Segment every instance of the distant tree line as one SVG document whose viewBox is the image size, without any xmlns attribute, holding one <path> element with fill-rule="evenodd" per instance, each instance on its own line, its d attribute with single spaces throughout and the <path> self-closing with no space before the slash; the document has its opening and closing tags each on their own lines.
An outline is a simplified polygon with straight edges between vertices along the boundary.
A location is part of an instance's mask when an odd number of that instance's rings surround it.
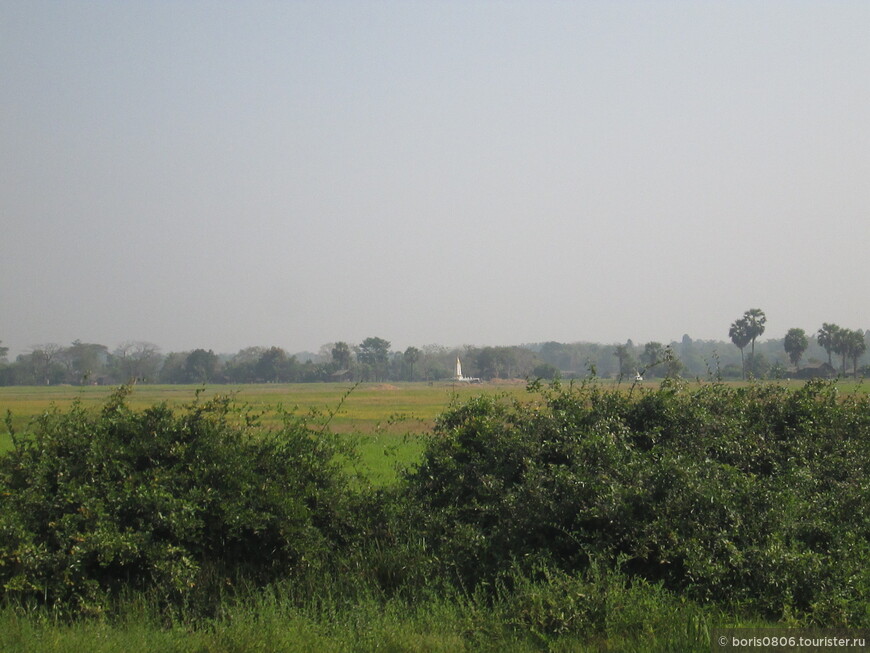
<svg viewBox="0 0 870 653">
<path fill-rule="evenodd" d="M 802 328 L 790 328 L 781 343 L 797 377 L 825 376 L 829 377 L 837 374 L 832 359 L 832 353 L 841 356 L 840 375 L 847 376 L 847 360 L 852 363 L 852 373 L 856 378 L 859 373 L 859 361 L 867 350 L 868 332 L 861 329 L 847 329 L 831 323 L 823 323 L 822 327 L 813 336 L 816 346 L 822 348 L 828 357 L 826 365 L 818 365 L 818 358 L 809 359 L 813 369 L 801 371 L 800 362 L 812 342 Z M 772 369 L 766 358 L 757 358 L 755 349 L 757 338 L 764 333 L 767 317 L 761 309 L 753 308 L 746 311 L 743 316 L 731 324 L 729 334 L 731 341 L 740 351 L 742 376 L 745 380 L 747 375 L 758 378 L 768 377 Z M 752 346 L 748 360 L 744 355 L 744 350 L 747 345 Z M 777 375 L 782 375 L 783 369 L 774 369 Z"/>
<path fill-rule="evenodd" d="M 480 346 L 447 347 L 439 345 L 409 346 L 403 351 L 394 351 L 389 340 L 372 336 L 357 344 L 339 342 L 324 344 L 317 353 L 303 352 L 292 354 L 278 346 L 245 348 L 234 354 L 218 354 L 210 349 L 163 353 L 156 344 L 140 341 L 127 341 L 110 350 L 106 345 L 75 341 L 67 346 L 52 343 L 33 346 L 29 352 L 8 361 L 8 348 L 0 346 L 0 385 L 84 385 L 138 382 L 175 384 L 272 383 L 351 381 L 374 382 L 409 381 L 445 381 L 453 378 L 456 357 L 461 358 L 465 375 L 487 380 L 524 378 L 584 378 L 590 376 L 628 380 L 671 377 L 732 379 L 809 378 L 868 374 L 867 345 L 870 332 L 826 323 L 811 335 L 799 328 L 791 328 L 783 339 L 758 340 L 766 328 L 766 315 L 759 309 L 750 309 L 730 325 L 728 341 L 696 340 L 685 334 L 680 341 L 612 344 L 547 342 L 512 346 Z"/>
</svg>

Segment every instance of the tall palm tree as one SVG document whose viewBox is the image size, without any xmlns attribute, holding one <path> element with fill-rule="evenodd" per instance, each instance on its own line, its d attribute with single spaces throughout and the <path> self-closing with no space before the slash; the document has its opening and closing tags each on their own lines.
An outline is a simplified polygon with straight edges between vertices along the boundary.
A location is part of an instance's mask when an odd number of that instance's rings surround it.
<svg viewBox="0 0 870 653">
<path fill-rule="evenodd" d="M 817 343 L 826 350 L 828 357 L 828 364 L 833 368 L 831 354 L 834 349 L 836 334 L 842 328 L 835 324 L 823 323 L 817 334 Z"/>
<path fill-rule="evenodd" d="M 846 373 L 846 362 L 849 351 L 849 345 L 851 338 L 852 330 L 845 328 L 841 328 L 834 333 L 832 347 L 833 351 L 841 356 L 841 373 L 844 377 Z"/>
<path fill-rule="evenodd" d="M 857 377 L 857 360 L 866 350 L 866 344 L 863 331 L 859 329 L 855 330 L 844 328 L 839 328 L 834 333 L 831 347 L 833 351 L 841 356 L 841 373 L 844 377 L 847 374 L 846 367 L 847 358 L 853 360 L 853 372 Z"/>
<path fill-rule="evenodd" d="M 852 330 L 851 333 L 848 344 L 848 350 L 849 356 L 852 360 L 853 364 L 853 374 L 857 379 L 857 360 L 863 355 L 867 348 L 867 345 L 864 332 L 860 329 Z"/>
<path fill-rule="evenodd" d="M 744 381 L 746 377 L 746 370 L 744 354 L 744 348 L 751 342 L 752 338 L 750 330 L 750 326 L 745 316 L 733 322 L 729 330 L 729 336 L 733 344 L 739 348 L 741 353 L 742 373 Z"/>
<path fill-rule="evenodd" d="M 765 313 L 761 309 L 753 308 L 744 313 L 743 319 L 746 320 L 751 343 L 751 361 L 754 368 L 755 363 L 755 342 L 758 337 L 763 334 L 765 329 L 766 317 Z"/>
</svg>

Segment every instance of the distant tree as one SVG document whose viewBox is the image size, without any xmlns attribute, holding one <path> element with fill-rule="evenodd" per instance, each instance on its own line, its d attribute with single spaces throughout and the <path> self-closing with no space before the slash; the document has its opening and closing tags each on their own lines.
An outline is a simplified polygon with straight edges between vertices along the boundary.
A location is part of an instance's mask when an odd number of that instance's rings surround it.
<svg viewBox="0 0 870 653">
<path fill-rule="evenodd" d="M 573 361 L 571 346 L 553 341 L 542 343 L 539 353 L 540 358 L 544 361 L 553 365 L 560 370 L 568 370 L 572 369 Z"/>
<path fill-rule="evenodd" d="M 157 374 L 161 359 L 159 347 L 153 343 L 142 341 L 127 341 L 118 346 L 114 353 L 114 362 L 116 369 L 116 374 L 122 382 L 153 379 Z"/>
<path fill-rule="evenodd" d="M 820 346 L 824 348 L 828 356 L 828 364 L 833 367 L 831 354 L 834 349 L 834 346 L 837 332 L 842 328 L 837 325 L 830 323 L 823 323 L 817 334 L 817 341 Z"/>
<path fill-rule="evenodd" d="M 62 353 L 64 349 L 62 346 L 55 343 L 49 343 L 47 344 L 34 346 L 29 357 L 33 376 L 37 383 L 46 385 L 63 382 L 64 373 L 61 361 Z"/>
<path fill-rule="evenodd" d="M 237 363 L 255 363 L 259 361 L 262 356 L 267 350 L 267 348 L 262 346 L 250 346 L 252 347 L 247 347 L 241 350 L 232 357 L 231 361 Z"/>
<path fill-rule="evenodd" d="M 744 353 L 744 349 L 752 340 L 752 338 L 748 321 L 745 316 L 732 323 L 729 332 L 729 336 L 732 342 L 740 351 L 741 355 L 742 377 L 745 381 L 746 375 L 746 367 Z"/>
<path fill-rule="evenodd" d="M 863 330 L 853 330 L 845 328 L 838 328 L 833 334 L 831 349 L 841 357 L 841 372 L 845 377 L 847 359 L 851 359 L 853 363 L 853 373 L 857 377 L 857 361 L 863 354 L 866 350 L 866 345 Z"/>
<path fill-rule="evenodd" d="M 852 338 L 852 330 L 845 328 L 839 328 L 833 332 L 831 348 L 833 352 L 841 356 L 841 374 L 846 375 L 846 362 L 849 355 Z"/>
<path fill-rule="evenodd" d="M 350 367 L 351 357 L 351 350 L 346 342 L 336 342 L 331 351 L 332 359 L 338 369 L 345 370 Z"/>
<path fill-rule="evenodd" d="M 762 335 L 765 330 L 766 316 L 762 309 L 753 308 L 746 311 L 743 316 L 746 321 L 748 332 L 750 336 L 751 350 L 751 358 L 754 359 L 755 353 L 755 343 L 757 338 Z"/>
<path fill-rule="evenodd" d="M 850 331 L 850 333 L 846 348 L 853 364 L 853 374 L 857 379 L 857 361 L 865 352 L 867 348 L 864 332 L 859 329 Z"/>
<path fill-rule="evenodd" d="M 522 374 L 520 363 L 519 348 L 511 346 L 501 346 L 496 348 L 502 370 L 501 374 L 502 378 L 510 379 L 511 378 L 516 378 Z"/>
<path fill-rule="evenodd" d="M 421 372 L 426 380 L 440 379 L 449 378 L 452 374 L 452 369 L 451 365 L 455 365 L 455 360 L 457 353 L 455 350 L 451 350 L 441 345 L 430 344 L 422 346 L 422 368 Z"/>
<path fill-rule="evenodd" d="M 358 346 L 357 357 L 360 363 L 366 367 L 367 376 L 371 376 L 376 380 L 383 379 L 389 362 L 389 354 L 391 343 L 388 341 L 378 337 L 368 337 Z"/>
<path fill-rule="evenodd" d="M 405 351 L 403 355 L 403 361 L 408 370 L 408 380 L 413 382 L 413 377 L 414 367 L 420 359 L 421 355 L 421 351 L 415 347 L 409 346 Z"/>
<path fill-rule="evenodd" d="M 256 365 L 267 350 L 265 347 L 257 346 L 243 348 L 229 360 L 224 367 L 223 374 L 227 381 L 233 383 L 250 383 L 256 381 Z"/>
<path fill-rule="evenodd" d="M 629 372 L 634 360 L 632 352 L 633 344 L 630 339 L 626 344 L 616 345 L 613 354 L 618 359 L 618 373 L 619 379 L 623 379 Z"/>
<path fill-rule="evenodd" d="M 63 360 L 67 367 L 70 381 L 79 384 L 88 383 L 103 373 L 108 356 L 108 349 L 105 345 L 84 343 L 77 339 L 67 348 L 62 353 Z"/>
<path fill-rule="evenodd" d="M 784 348 L 792 364 L 799 370 L 799 363 L 801 358 L 808 347 L 808 339 L 804 330 L 799 328 L 792 328 L 787 333 L 784 339 Z"/>
<path fill-rule="evenodd" d="M 640 361 L 644 368 L 645 372 L 651 372 L 653 368 L 664 360 L 664 353 L 665 351 L 662 343 L 653 341 L 645 344 L 644 349 L 640 356 Z"/>
<path fill-rule="evenodd" d="M 501 372 L 501 361 L 497 347 L 484 347 L 477 352 L 476 359 L 476 365 L 480 376 L 486 379 L 498 378 Z"/>
<path fill-rule="evenodd" d="M 158 378 L 161 383 L 184 383 L 188 381 L 185 370 L 185 364 L 190 352 L 171 352 L 166 354 L 163 358 L 159 373 Z"/>
<path fill-rule="evenodd" d="M 281 348 L 274 346 L 263 352 L 254 369 L 256 378 L 261 381 L 270 382 L 290 381 L 288 372 L 289 364 L 289 359 L 285 351 Z"/>
<path fill-rule="evenodd" d="M 677 346 L 678 357 L 682 365 L 690 375 L 701 377 L 705 373 L 712 376 L 719 371 L 711 368 L 715 361 L 706 359 L 703 352 L 705 344 L 701 341 L 695 342 L 688 334 L 684 334 Z M 709 358 L 715 358 L 715 356 L 710 355 Z M 717 361 L 714 365 L 718 365 Z"/>
<path fill-rule="evenodd" d="M 536 364 L 534 354 L 531 350 L 510 346 L 499 346 L 495 347 L 485 347 L 473 353 L 473 360 L 476 364 L 477 374 L 485 379 L 502 378 L 521 378 L 531 373 Z M 463 372 L 468 377 L 467 370 L 464 366 Z"/>
<path fill-rule="evenodd" d="M 219 360 L 217 356 L 212 350 L 196 349 L 189 354 L 186 359 L 184 365 L 184 370 L 186 381 L 193 383 L 206 383 L 212 381 L 216 375 L 218 370 Z"/>
<path fill-rule="evenodd" d="M 542 362 L 536 365 L 532 371 L 533 376 L 540 379 L 556 379 L 559 375 L 559 369 L 554 365 L 547 362 Z"/>
<path fill-rule="evenodd" d="M 684 365 L 672 347 L 668 345 L 663 352 L 663 358 L 668 378 L 678 378 L 683 369 Z"/>
</svg>

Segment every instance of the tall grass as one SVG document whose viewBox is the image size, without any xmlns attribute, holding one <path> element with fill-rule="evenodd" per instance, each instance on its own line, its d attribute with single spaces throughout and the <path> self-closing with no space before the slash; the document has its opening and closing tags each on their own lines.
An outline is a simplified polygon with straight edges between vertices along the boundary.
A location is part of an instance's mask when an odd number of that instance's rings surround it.
<svg viewBox="0 0 870 653">
<path fill-rule="evenodd" d="M 433 591 L 415 600 L 388 598 L 361 589 L 353 601 L 331 595 L 301 599 L 292 587 L 276 586 L 249 595 L 226 606 L 220 616 L 193 626 L 180 620 L 167 621 L 163 613 L 143 600 L 130 600 L 111 618 L 66 622 L 43 611 L 23 612 L 10 606 L 0 611 L 0 651 L 44 651 L 48 653 L 113 653 L 117 651 L 192 652 L 304 651 L 329 653 L 426 651 L 431 652 L 498 651 L 522 653 L 543 650 L 580 652 L 605 651 L 708 651 L 710 628 L 722 623 L 722 613 L 683 601 L 655 586 L 630 584 L 624 577 L 613 574 L 597 578 L 550 577 L 544 580 L 515 579 L 516 588 L 493 599 L 478 593 L 468 596 L 459 591 Z"/>
</svg>

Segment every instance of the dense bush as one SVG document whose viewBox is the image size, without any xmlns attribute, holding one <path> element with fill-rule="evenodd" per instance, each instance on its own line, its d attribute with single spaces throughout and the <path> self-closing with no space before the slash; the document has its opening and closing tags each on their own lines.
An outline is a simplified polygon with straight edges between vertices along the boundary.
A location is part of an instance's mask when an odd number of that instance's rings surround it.
<svg viewBox="0 0 870 653">
<path fill-rule="evenodd" d="M 179 414 L 162 404 L 137 413 L 124 404 L 128 388 L 121 388 L 97 415 L 76 404 L 68 412 L 50 411 L 36 420 L 29 435 L 15 437 L 15 449 L 0 458 L 0 583 L 5 595 L 84 613 L 103 610 L 109 598 L 122 592 L 145 591 L 172 605 L 214 600 L 234 583 L 258 584 L 287 576 L 318 563 L 347 535 L 347 498 L 335 440 L 324 433 L 313 433 L 304 420 L 286 416 L 283 428 L 272 432 L 253 431 L 254 418 L 224 398 L 191 405 Z"/>
<path fill-rule="evenodd" d="M 870 399 L 864 394 L 840 397 L 831 382 L 812 382 L 794 392 L 778 385 L 687 385 L 668 380 L 654 390 L 606 390 L 596 384 L 535 386 L 526 401 L 485 394 L 452 407 L 440 417 L 422 458 L 396 485 L 370 492 L 348 480 L 342 445 L 315 422 L 286 415 L 281 428 L 268 430 L 225 397 L 175 411 L 162 404 L 138 412 L 128 408 L 124 387 L 97 413 L 78 405 L 42 415 L 0 460 L 0 589 L 14 605 L 37 603 L 75 614 L 98 614 L 118 596 L 148 597 L 186 617 L 232 610 L 225 598 L 236 587 L 271 587 L 287 605 L 332 614 L 356 615 L 356 605 L 398 605 L 410 610 L 429 605 L 462 605 L 455 597 L 473 597 L 474 610 L 495 610 L 506 625 L 544 642 L 573 633 L 626 633 L 643 623 L 645 614 L 667 615 L 676 604 L 694 606 L 689 612 L 725 609 L 800 624 L 870 627 Z"/>
<path fill-rule="evenodd" d="M 775 385 L 729 386 L 715 383 L 690 389 L 678 382 L 664 382 L 660 389 L 638 392 L 605 391 L 595 384 L 544 387 L 541 402 L 531 404 L 481 396 L 442 415 L 420 465 L 407 476 L 408 489 L 417 506 L 419 534 L 433 549 L 443 571 L 468 588 L 492 583 L 516 570 L 546 567 L 574 573 L 601 562 L 704 602 L 718 600 L 760 611 L 769 617 L 842 624 L 870 624 L 870 567 L 866 564 L 870 553 L 870 401 L 865 394 L 841 398 L 830 383 L 812 382 L 796 392 Z"/>
</svg>

